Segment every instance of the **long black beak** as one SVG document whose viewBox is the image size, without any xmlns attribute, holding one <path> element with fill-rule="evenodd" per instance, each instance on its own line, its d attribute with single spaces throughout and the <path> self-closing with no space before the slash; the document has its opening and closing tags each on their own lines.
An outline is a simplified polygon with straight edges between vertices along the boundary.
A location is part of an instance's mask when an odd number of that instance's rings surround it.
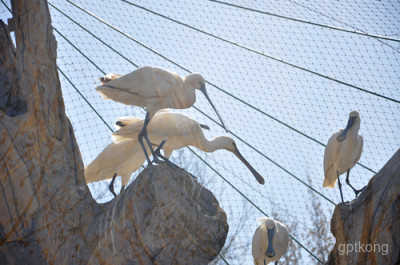
<svg viewBox="0 0 400 265">
<path fill-rule="evenodd" d="M 350 117 L 347 124 L 346 128 L 342 131 L 342 133 L 336 137 L 336 140 L 339 142 L 345 141 L 346 137 L 348 131 L 354 123 L 354 122 L 357 117 Z"/>
<path fill-rule="evenodd" d="M 205 85 L 206 84 L 201 84 L 200 90 L 202 91 L 206 98 L 209 102 L 216 113 L 218 117 L 222 124 L 222 125 L 226 132 L 228 132 L 228 131 L 221 117 L 216 108 L 209 97 L 206 90 Z"/>
<path fill-rule="evenodd" d="M 265 182 L 264 178 L 253 168 L 250 164 L 241 154 L 237 148 L 236 148 L 233 153 L 241 160 L 252 173 L 258 182 L 263 185 Z"/>
<path fill-rule="evenodd" d="M 268 227 L 267 229 L 268 241 L 268 245 L 267 249 L 265 253 L 267 257 L 271 258 L 275 256 L 276 253 L 275 252 L 273 246 L 274 230 L 276 228 L 269 229 Z"/>
</svg>

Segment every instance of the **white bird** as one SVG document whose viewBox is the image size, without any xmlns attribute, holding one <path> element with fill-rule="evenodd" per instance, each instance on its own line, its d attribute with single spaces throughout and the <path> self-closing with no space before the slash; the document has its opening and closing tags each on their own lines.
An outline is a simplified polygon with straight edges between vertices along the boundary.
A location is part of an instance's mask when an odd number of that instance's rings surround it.
<svg viewBox="0 0 400 265">
<path fill-rule="evenodd" d="M 340 130 L 332 135 L 327 144 L 325 149 L 324 160 L 324 172 L 325 176 L 323 184 L 323 187 L 328 187 L 333 188 L 338 180 L 338 184 L 341 196 L 342 202 L 344 202 L 339 176 L 345 172 L 347 172 L 346 182 L 353 190 L 357 196 L 361 190 L 357 190 L 350 184 L 349 177 L 350 169 L 359 161 L 363 147 L 363 137 L 358 134 L 360 127 L 360 117 L 357 111 L 350 112 L 348 122 L 346 128 Z"/>
<path fill-rule="evenodd" d="M 255 232 L 252 241 L 252 253 L 254 260 L 255 265 L 265 265 L 274 260 L 277 265 L 278 260 L 284 255 L 287 249 L 289 237 L 287 227 L 278 221 L 268 217 L 265 217 L 257 219 L 260 223 Z"/>
<path fill-rule="evenodd" d="M 194 146 L 205 152 L 213 152 L 220 149 L 225 149 L 234 153 L 249 169 L 260 184 L 264 184 L 264 179 L 245 159 L 240 153 L 236 146 L 234 140 L 229 137 L 223 136 L 216 137 L 209 141 L 205 137 L 201 128 L 209 128 L 189 117 L 181 114 L 164 111 L 158 111 L 148 126 L 148 134 L 151 141 L 155 146 L 161 147 L 164 151 L 164 155 L 158 154 L 167 159 L 171 156 L 173 151 L 189 145 Z M 146 160 L 145 154 L 141 150 L 141 146 L 138 142 L 137 137 L 143 125 L 144 120 L 132 117 L 123 117 L 118 119 L 116 124 L 121 128 L 112 135 L 114 142 L 107 146 L 85 169 L 85 178 L 87 183 L 112 178 L 109 188 L 112 193 L 116 196 L 113 187 L 114 180 L 116 176 L 121 176 L 122 180 L 122 186 L 121 191 L 128 184 L 131 174 L 140 168 Z M 157 148 L 158 153 L 161 148 Z"/>
<path fill-rule="evenodd" d="M 156 146 L 161 146 L 164 151 L 164 157 L 168 159 L 171 155 L 173 151 L 188 146 L 193 146 L 205 152 L 213 152 L 217 150 L 224 149 L 233 153 L 241 160 L 252 173 L 256 179 L 260 184 L 264 184 L 265 182 L 263 178 L 249 163 L 241 154 L 238 149 L 235 142 L 232 138 L 225 136 L 219 136 L 209 140 L 204 135 L 202 129 L 208 127 L 200 124 L 195 120 L 182 114 L 164 111 L 156 114 L 150 122 L 148 126 L 148 136 L 152 144 Z M 125 118 L 125 122 L 120 120 L 118 123 L 121 127 L 119 130 L 112 134 L 113 139 L 115 143 L 129 139 L 135 139 L 140 132 L 144 122 L 143 120 L 136 122 L 128 122 Z"/>
<path fill-rule="evenodd" d="M 126 140 L 115 143 L 114 142 L 108 145 L 90 164 L 85 167 L 85 177 L 86 183 L 89 183 L 112 178 L 109 188 L 112 194 L 116 196 L 113 186 L 114 182 L 116 176 L 121 176 L 122 185 L 121 190 L 122 191 L 129 181 L 132 173 L 138 170 L 146 159 L 141 147 L 138 143 L 137 139 L 126 139 Z M 141 120 L 138 118 L 129 117 L 129 122 L 136 122 Z"/>
<path fill-rule="evenodd" d="M 158 110 L 167 108 L 180 109 L 185 109 L 190 107 L 195 103 L 196 99 L 195 89 L 202 91 L 218 116 L 224 128 L 226 129 L 222 119 L 209 97 L 206 90 L 204 78 L 198 73 L 192 73 L 182 77 L 175 73 L 164 69 L 146 66 L 138 69 L 124 76 L 115 75 L 111 78 L 107 77 L 102 79 L 103 85 L 96 87 L 96 90 L 101 94 L 104 99 L 110 99 L 128 105 L 144 107 L 146 111 L 146 117 L 142 129 L 139 134 L 138 138 L 148 161 L 149 165 L 152 165 L 143 142 L 143 138 L 145 138 L 155 160 L 153 149 L 147 135 L 147 126 L 150 121 Z"/>
</svg>

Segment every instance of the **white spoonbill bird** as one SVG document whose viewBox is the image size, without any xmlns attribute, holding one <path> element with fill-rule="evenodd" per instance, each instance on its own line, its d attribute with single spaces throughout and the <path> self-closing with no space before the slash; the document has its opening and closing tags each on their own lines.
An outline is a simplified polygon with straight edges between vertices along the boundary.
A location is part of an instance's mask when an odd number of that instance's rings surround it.
<svg viewBox="0 0 400 265">
<path fill-rule="evenodd" d="M 204 78 L 198 73 L 192 73 L 182 77 L 175 73 L 164 69 L 154 67 L 146 66 L 138 69 L 130 73 L 117 78 L 103 78 L 104 84 L 95 88 L 101 94 L 104 99 L 110 99 L 128 105 L 132 105 L 145 108 L 146 112 L 145 120 L 141 131 L 138 136 L 139 140 L 150 166 L 151 164 L 143 140 L 144 137 L 152 153 L 155 153 L 147 136 L 147 126 L 150 121 L 158 110 L 167 108 L 178 109 L 185 109 L 190 107 L 195 103 L 196 99 L 195 89 L 201 90 L 215 111 L 225 129 L 225 125 L 217 110 L 213 104 L 206 91 Z"/>
<path fill-rule="evenodd" d="M 173 150 L 176 150 L 186 146 L 193 146 L 205 152 L 213 152 L 220 149 L 225 149 L 235 154 L 246 166 L 252 173 L 258 182 L 261 184 L 265 183 L 264 179 L 249 163 L 241 154 L 232 138 L 225 136 L 219 136 L 209 140 L 204 135 L 202 129 L 206 127 L 205 125 L 201 125 L 195 120 L 189 117 L 179 113 L 165 112 L 158 112 L 153 118 L 148 125 L 148 137 L 153 145 L 159 146 L 163 142 L 164 157 L 169 158 Z M 137 122 L 129 123 L 125 118 L 125 121 L 118 121 L 121 128 L 112 134 L 115 143 L 129 139 L 135 139 L 140 132 L 144 122 L 143 120 Z"/>
<path fill-rule="evenodd" d="M 358 134 L 360 127 L 360 117 L 357 111 L 350 112 L 348 122 L 346 128 L 340 130 L 332 135 L 327 144 L 325 149 L 324 160 L 324 169 L 325 179 L 324 177 L 323 187 L 328 187 L 333 188 L 338 180 L 338 184 L 341 196 L 342 202 L 344 202 L 339 176 L 345 172 L 347 172 L 346 182 L 353 190 L 357 196 L 361 190 L 357 190 L 350 184 L 349 177 L 350 169 L 359 161 L 363 147 L 363 137 Z"/>
<path fill-rule="evenodd" d="M 112 178 L 109 188 L 112 194 L 116 196 L 113 185 L 116 176 L 121 176 L 122 187 L 121 190 L 128 184 L 131 174 L 140 168 L 143 163 L 146 159 L 141 147 L 138 143 L 137 139 L 126 139 L 126 140 L 115 143 L 114 142 L 108 145 L 90 164 L 85 167 L 85 177 L 86 183 L 89 183 Z M 138 118 L 129 117 L 129 121 L 134 123 L 141 120 Z"/>
<path fill-rule="evenodd" d="M 288 245 L 289 235 L 286 226 L 281 223 L 280 222 L 268 217 L 263 217 L 256 220 L 260 222 L 260 223 L 255 232 L 252 241 L 252 253 L 254 260 L 255 265 L 266 265 L 274 260 L 276 265 L 278 261 L 285 253 Z"/>
</svg>

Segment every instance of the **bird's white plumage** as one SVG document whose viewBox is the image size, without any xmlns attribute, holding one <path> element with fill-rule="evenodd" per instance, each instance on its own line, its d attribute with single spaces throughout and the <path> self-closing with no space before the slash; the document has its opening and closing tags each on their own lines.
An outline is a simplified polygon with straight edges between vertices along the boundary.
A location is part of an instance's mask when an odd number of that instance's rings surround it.
<svg viewBox="0 0 400 265">
<path fill-rule="evenodd" d="M 206 148 L 204 146 L 207 141 L 200 126 L 197 121 L 183 114 L 163 111 L 157 113 L 150 122 L 147 128 L 150 141 L 157 146 L 164 140 L 167 140 L 163 148 L 168 157 L 173 151 L 189 145 L 197 147 L 202 150 Z M 128 124 L 116 132 L 112 134 L 114 142 L 123 141 L 127 139 L 135 139 L 139 133 L 143 125 L 143 120 Z"/>
<path fill-rule="evenodd" d="M 170 156 L 173 151 L 186 146 L 194 146 L 205 152 L 213 152 L 220 149 L 224 149 L 232 152 L 241 160 L 252 173 L 260 184 L 264 184 L 264 179 L 248 162 L 239 152 L 233 139 L 226 136 L 219 136 L 209 140 L 205 137 L 201 127 L 197 121 L 189 117 L 179 113 L 167 112 L 157 112 L 157 113 L 148 125 L 147 129 L 149 138 L 152 144 L 159 145 L 164 139 L 166 142 L 163 148 L 165 156 Z M 118 131 L 112 134 L 114 141 L 117 142 L 128 138 L 137 137 L 143 125 L 144 120 L 136 123 L 123 127 Z"/>
<path fill-rule="evenodd" d="M 235 142 L 232 138 L 225 136 L 220 136 L 209 140 L 205 137 L 201 127 L 197 121 L 183 114 L 164 111 L 158 111 L 147 127 L 149 140 L 156 146 L 160 145 L 162 141 L 167 140 L 163 147 L 165 157 L 169 158 L 173 151 L 186 146 L 194 146 L 205 152 L 213 152 L 220 149 L 225 149 L 232 152 L 242 160 L 260 183 L 264 183 L 263 179 L 248 163 L 238 152 Z M 123 185 L 129 181 L 129 176 L 141 166 L 146 159 L 139 143 L 137 139 L 144 122 L 144 120 L 131 117 L 123 117 L 117 120 L 120 122 L 120 129 L 111 135 L 114 142 L 105 148 L 93 162 L 86 167 L 85 172 L 85 176 L 87 183 L 111 178 L 116 173 L 123 178 Z"/>
<path fill-rule="evenodd" d="M 286 226 L 278 221 L 268 217 L 264 217 L 256 220 L 260 222 L 253 236 L 252 243 L 252 253 L 255 265 L 264 265 L 264 260 L 266 261 L 265 265 L 273 261 L 278 261 L 285 253 L 287 249 L 289 237 L 289 234 Z M 275 256 L 271 258 L 266 256 L 266 251 L 268 247 L 268 242 L 267 227 L 270 228 L 275 227 L 275 232 L 272 244 L 275 251 Z"/>
<path fill-rule="evenodd" d="M 102 84 L 104 84 L 110 81 L 118 78 L 122 76 L 122 75 L 111 73 L 108 74 L 104 76 L 99 79 Z"/>
<path fill-rule="evenodd" d="M 140 168 L 146 158 L 138 141 L 133 139 L 129 139 L 115 143 L 110 143 L 85 169 L 85 177 L 86 183 L 89 183 L 112 178 L 115 173 L 119 176 L 121 176 L 122 185 L 126 186 L 130 179 L 131 174 Z"/>
<path fill-rule="evenodd" d="M 131 174 L 137 170 L 142 166 L 146 159 L 137 138 L 145 120 L 134 117 L 120 117 L 117 121 L 119 130 L 112 135 L 114 142 L 108 145 L 85 169 L 85 178 L 87 183 L 108 179 L 112 178 L 115 173 L 122 178 L 122 185 L 125 186 L 129 181 Z M 197 138 L 205 139 L 204 135 L 200 126 L 195 120 L 187 116 L 181 114 L 164 111 L 159 111 L 150 122 L 148 128 L 148 134 L 151 142 L 158 146 L 163 140 L 167 141 L 163 148 L 165 157 L 169 158 L 173 151 L 189 145 L 198 146 L 200 143 Z"/>
<path fill-rule="evenodd" d="M 101 94 L 104 99 L 110 99 L 128 105 L 133 105 L 145 108 L 149 113 L 151 118 L 158 110 L 167 108 L 180 109 L 188 108 L 193 105 L 196 99 L 195 89 L 200 88 L 200 83 L 204 84 L 204 79 L 200 74 L 194 73 L 188 75 L 183 78 L 177 74 L 161 68 L 146 66 L 138 69 L 130 73 L 114 79 L 95 88 Z"/>
<path fill-rule="evenodd" d="M 340 175 L 346 172 L 354 166 L 359 160 L 362 152 L 363 146 L 364 141 L 362 136 L 358 134 L 359 129 L 361 120 L 358 112 L 354 111 L 348 116 L 352 117 L 356 117 L 354 123 L 347 132 L 347 136 L 345 140 L 341 142 L 338 141 L 337 138 L 343 131 L 345 129 L 342 129 L 332 135 L 329 140 L 327 144 L 325 149 L 324 160 L 324 172 L 325 176 L 323 184 L 323 187 L 328 187 L 333 188 L 336 184 L 338 175 Z"/>
</svg>

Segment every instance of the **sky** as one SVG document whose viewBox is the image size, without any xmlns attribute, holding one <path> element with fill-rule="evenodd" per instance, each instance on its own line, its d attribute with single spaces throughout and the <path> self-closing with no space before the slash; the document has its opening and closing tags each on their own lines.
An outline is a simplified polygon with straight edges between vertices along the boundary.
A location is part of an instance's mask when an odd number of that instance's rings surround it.
<svg viewBox="0 0 400 265">
<path fill-rule="evenodd" d="M 103 100 L 93 87 L 99 84 L 98 78 L 106 73 L 126 74 L 142 66 L 148 65 L 166 68 L 183 76 L 191 72 L 200 72 L 207 81 L 207 90 L 230 132 L 226 133 L 217 123 L 218 119 L 203 95 L 198 94 L 195 108 L 179 111 L 208 126 L 212 129 L 204 133 L 209 138 L 226 134 L 234 138 L 240 151 L 266 180 L 265 186 L 259 185 L 247 169 L 230 152 L 222 151 L 206 154 L 194 148 L 195 152 L 224 177 L 226 181 L 186 149 L 178 154 L 204 167 L 206 186 L 215 193 L 223 208 L 231 210 L 227 219 L 232 230 L 240 221 L 241 216 L 246 215 L 245 224 L 237 239 L 238 245 L 250 242 L 257 224 L 255 219 L 266 214 L 275 216 L 284 223 L 298 223 L 298 229 L 305 232 L 314 230 L 310 217 L 311 193 L 320 198 L 322 209 L 327 216 L 332 215 L 335 204 L 341 202 L 338 188 L 322 189 L 324 146 L 331 135 L 347 124 L 348 115 L 351 110 L 358 110 L 362 119 L 360 133 L 364 138 L 364 149 L 359 163 L 351 171 L 350 178 L 355 187 L 362 188 L 400 147 L 400 81 L 400 4 L 396 1 L 251 1 L 135 1 L 51 0 L 50 10 L 58 46 L 58 65 L 67 114 L 72 122 L 85 166 L 89 163 L 111 142 L 110 131 L 116 119 L 121 116 L 145 117 L 141 109 Z M 107 190 L 107 181 L 89 185 L 94 198 L 101 202 L 109 201 L 113 197 Z M 229 264 L 252 264 L 250 246 L 246 246 L 240 260 L 227 258 Z M 345 200 L 352 200 L 355 193 L 345 184 L 343 188 Z M 5 19 L 11 15 L 1 3 L 0 18 Z M 301 243 L 300 231 L 290 231 Z M 245 195 L 247 199 L 240 195 L 231 185 Z M 316 261 L 304 254 L 306 260 Z"/>
</svg>

